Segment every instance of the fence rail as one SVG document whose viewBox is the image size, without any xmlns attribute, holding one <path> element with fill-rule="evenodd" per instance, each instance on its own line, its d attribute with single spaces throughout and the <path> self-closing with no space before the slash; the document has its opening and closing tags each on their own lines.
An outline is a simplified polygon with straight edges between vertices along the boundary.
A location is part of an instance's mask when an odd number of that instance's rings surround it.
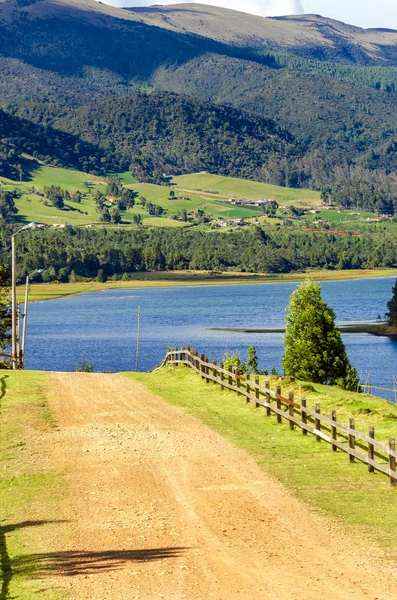
<svg viewBox="0 0 397 600">
<path fill-rule="evenodd" d="M 330 444 L 333 451 L 341 450 L 349 456 L 349 460 L 352 464 L 357 460 L 367 465 L 370 473 L 377 471 L 388 476 L 392 487 L 397 487 L 397 474 L 396 467 L 397 455 L 395 437 L 390 437 L 388 446 L 376 440 L 374 427 L 369 427 L 368 434 L 355 430 L 355 420 L 350 418 L 348 426 L 342 424 L 337 421 L 336 411 L 332 411 L 331 418 L 322 414 L 320 405 L 316 404 L 315 410 L 308 409 L 306 399 L 302 397 L 300 403 L 295 401 L 294 392 L 289 392 L 288 398 L 283 396 L 281 386 L 277 386 L 276 390 L 270 389 L 270 381 L 265 381 L 265 388 L 259 384 L 259 375 L 252 378 L 249 374 L 243 375 L 240 370 L 230 366 L 226 370 L 222 362 L 219 366 L 216 360 L 210 362 L 206 356 L 189 346 L 185 348 L 170 348 L 158 370 L 168 364 L 183 365 L 190 367 L 196 372 L 208 383 L 218 384 L 222 390 L 227 389 L 235 392 L 240 396 L 245 397 L 246 401 L 255 403 L 257 408 L 264 407 L 268 416 L 276 415 L 278 423 L 282 423 L 283 419 L 288 421 L 290 429 L 301 428 L 303 435 L 311 434 L 315 436 L 317 442 L 325 441 Z"/>
</svg>

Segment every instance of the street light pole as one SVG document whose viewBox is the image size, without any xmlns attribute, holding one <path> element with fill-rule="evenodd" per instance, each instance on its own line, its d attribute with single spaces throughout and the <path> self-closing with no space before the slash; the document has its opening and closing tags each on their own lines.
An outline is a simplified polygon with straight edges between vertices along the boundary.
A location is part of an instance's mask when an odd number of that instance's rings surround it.
<svg viewBox="0 0 397 600">
<path fill-rule="evenodd" d="M 11 237 L 11 268 L 12 290 L 12 349 L 11 353 L 12 369 L 15 370 L 18 368 L 17 345 L 17 320 L 16 309 L 17 311 L 16 302 L 16 251 L 15 238 L 22 231 L 33 228 L 36 224 L 34 221 L 17 230 Z"/>
<path fill-rule="evenodd" d="M 17 369 L 16 342 L 16 260 L 15 241 L 15 237 L 18 232 L 16 234 L 12 235 L 11 240 L 12 269 L 12 350 L 11 355 L 12 365 L 12 369 L 15 370 Z"/>
<path fill-rule="evenodd" d="M 28 308 L 28 300 L 30 284 L 30 281 L 29 274 L 26 278 L 25 302 L 24 307 L 24 321 L 23 330 L 22 353 L 22 363 L 23 369 L 25 366 L 25 360 L 26 338 L 27 330 Z"/>
</svg>

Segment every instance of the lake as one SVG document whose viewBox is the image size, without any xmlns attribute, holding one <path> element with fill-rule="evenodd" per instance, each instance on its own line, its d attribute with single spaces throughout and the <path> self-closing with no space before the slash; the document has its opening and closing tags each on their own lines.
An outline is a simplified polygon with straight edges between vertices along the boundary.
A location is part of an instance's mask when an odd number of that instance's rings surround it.
<svg viewBox="0 0 397 600">
<path fill-rule="evenodd" d="M 222 359 L 225 352 L 238 353 L 245 359 L 247 348 L 252 344 L 256 345 L 261 369 L 270 369 L 274 366 L 281 372 L 281 360 L 283 352 L 283 334 L 248 334 L 226 331 L 215 331 L 211 328 L 282 328 L 290 294 L 297 287 L 295 283 L 265 284 L 109 290 L 50 301 L 34 303 L 30 306 L 26 360 L 26 368 L 53 371 L 74 371 L 84 356 L 95 364 L 95 371 L 135 371 L 137 323 L 137 308 L 141 306 L 141 336 L 139 370 L 148 371 L 162 361 L 168 346 L 190 345 L 212 358 Z M 387 302 L 391 298 L 394 278 L 326 282 L 321 284 L 324 298 L 334 309 L 339 323 L 365 322 L 374 321 L 385 314 Z M 394 388 L 393 375 L 397 375 L 397 342 L 388 338 L 371 336 L 367 334 L 345 334 L 343 337 L 351 363 L 358 369 L 362 381 L 382 387 Z M 394 399 L 394 394 L 384 394 L 390 399 Z"/>
</svg>

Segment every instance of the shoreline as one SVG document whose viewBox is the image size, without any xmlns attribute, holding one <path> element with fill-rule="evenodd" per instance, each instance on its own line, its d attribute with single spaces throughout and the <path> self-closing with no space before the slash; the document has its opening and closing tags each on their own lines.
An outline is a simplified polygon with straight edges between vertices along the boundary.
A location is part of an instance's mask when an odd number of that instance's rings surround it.
<svg viewBox="0 0 397 600">
<path fill-rule="evenodd" d="M 336 328 L 343 334 L 365 334 L 380 337 L 386 337 L 397 340 L 397 328 L 390 327 L 385 323 L 374 324 L 370 323 L 364 324 L 348 325 L 342 325 Z M 272 328 L 260 329 L 238 328 L 210 328 L 211 331 L 219 331 L 252 334 L 285 334 L 285 328 Z"/>
<path fill-rule="evenodd" d="M 316 271 L 282 274 L 250 274 L 244 273 L 181 271 L 137 273 L 132 275 L 131 279 L 127 281 L 109 281 L 100 283 L 93 280 L 70 283 L 45 283 L 31 284 L 30 302 L 36 302 L 63 298 L 80 294 L 108 290 L 161 287 L 215 286 L 228 285 L 241 285 L 295 283 L 299 283 L 310 277 L 314 280 L 319 282 L 385 278 L 397 278 L 397 269 L 385 269 L 383 270 Z M 18 301 L 23 302 L 24 298 L 24 285 L 17 287 Z"/>
</svg>

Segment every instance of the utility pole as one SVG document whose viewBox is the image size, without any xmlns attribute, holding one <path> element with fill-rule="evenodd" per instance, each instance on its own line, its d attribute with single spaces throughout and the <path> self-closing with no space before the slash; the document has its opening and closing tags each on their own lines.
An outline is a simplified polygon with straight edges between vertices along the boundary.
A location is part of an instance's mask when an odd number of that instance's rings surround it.
<svg viewBox="0 0 397 600">
<path fill-rule="evenodd" d="M 30 284 L 30 281 L 29 274 L 26 278 L 25 300 L 24 307 L 24 325 L 23 329 L 22 352 L 22 366 L 24 369 L 25 365 L 25 360 L 26 338 L 27 330 L 28 308 L 28 300 Z"/>
<path fill-rule="evenodd" d="M 140 319 L 141 317 L 140 306 L 138 306 L 138 320 L 137 337 L 136 356 L 136 372 L 138 372 L 139 368 L 139 355 L 140 335 Z"/>
<path fill-rule="evenodd" d="M 16 291 L 16 254 L 15 239 L 18 234 L 24 230 L 31 229 L 36 226 L 36 222 L 32 222 L 22 227 L 11 236 L 11 262 L 12 270 L 11 274 L 12 284 L 12 344 L 11 357 L 12 369 L 15 370 L 18 368 L 17 344 L 17 314 Z"/>
<path fill-rule="evenodd" d="M 15 240 L 15 233 L 11 238 L 12 269 L 12 349 L 11 353 L 12 369 L 15 370 L 17 369 L 16 342 L 16 280 L 16 263 Z"/>
</svg>

